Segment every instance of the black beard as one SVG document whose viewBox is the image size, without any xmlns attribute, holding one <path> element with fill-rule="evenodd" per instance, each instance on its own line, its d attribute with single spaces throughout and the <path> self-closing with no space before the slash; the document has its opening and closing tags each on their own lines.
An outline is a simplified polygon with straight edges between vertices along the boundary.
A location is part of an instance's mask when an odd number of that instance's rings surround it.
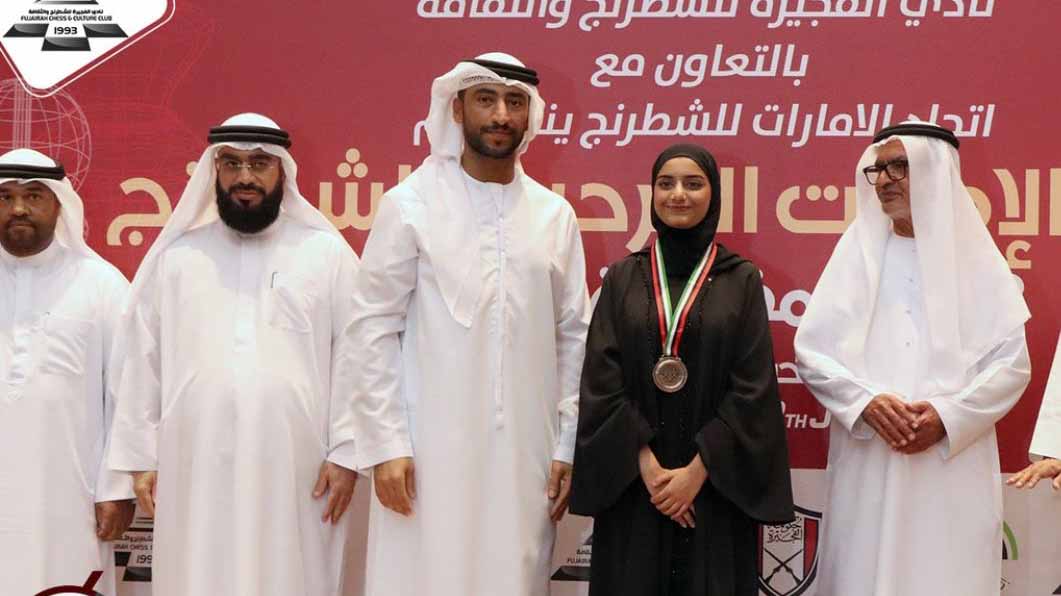
<svg viewBox="0 0 1061 596">
<path fill-rule="evenodd" d="M 495 148 L 489 145 L 483 140 L 482 135 L 495 129 L 492 127 L 483 127 L 477 131 L 466 124 L 463 126 L 465 140 L 466 144 L 478 153 L 488 158 L 501 159 L 506 159 L 512 156 L 521 144 L 524 136 L 524 131 L 520 131 L 507 127 L 496 127 L 496 129 L 505 129 L 509 130 L 513 132 L 512 141 L 510 145 L 499 148 Z"/>
<path fill-rule="evenodd" d="M 26 256 L 36 254 L 47 248 L 52 242 L 54 235 L 54 227 L 50 230 L 42 229 L 41 224 L 28 220 L 24 220 L 33 226 L 31 230 L 21 229 L 17 232 L 9 228 L 0 231 L 0 245 L 9 253 L 16 256 Z"/>
<path fill-rule="evenodd" d="M 267 193 L 262 187 L 251 184 L 235 184 L 228 190 L 223 189 L 219 182 L 215 180 L 216 201 L 220 219 L 228 226 L 238 232 L 249 234 L 254 234 L 262 231 L 272 224 L 278 217 L 283 196 L 283 185 L 281 180 L 272 191 Z M 263 200 L 256 208 L 245 208 L 236 200 L 231 198 L 231 193 L 237 189 L 252 189 L 264 194 Z"/>
</svg>

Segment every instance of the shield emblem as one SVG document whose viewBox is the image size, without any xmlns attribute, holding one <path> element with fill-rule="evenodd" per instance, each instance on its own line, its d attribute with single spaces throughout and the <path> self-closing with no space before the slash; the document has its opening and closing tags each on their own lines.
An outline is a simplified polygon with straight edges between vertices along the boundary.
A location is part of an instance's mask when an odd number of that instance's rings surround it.
<svg viewBox="0 0 1061 596">
<path fill-rule="evenodd" d="M 802 508 L 795 507 L 796 519 L 792 523 L 775 526 L 760 526 L 759 533 L 758 566 L 759 574 L 759 584 L 761 591 L 770 596 L 798 596 L 806 591 L 816 578 L 822 513 Z"/>
<path fill-rule="evenodd" d="M 39 97 L 49 96 L 132 45 L 170 20 L 175 10 L 175 0 L 4 0 L 0 5 L 0 52 L 16 75 L 30 93 Z"/>
</svg>

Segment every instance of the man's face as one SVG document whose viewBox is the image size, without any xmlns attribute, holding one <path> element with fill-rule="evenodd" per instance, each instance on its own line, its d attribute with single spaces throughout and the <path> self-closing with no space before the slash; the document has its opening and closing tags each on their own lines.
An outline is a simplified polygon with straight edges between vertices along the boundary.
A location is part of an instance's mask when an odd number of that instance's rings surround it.
<svg viewBox="0 0 1061 596">
<path fill-rule="evenodd" d="M 283 194 L 284 173 L 279 158 L 259 149 L 246 151 L 228 147 L 220 147 L 215 162 L 217 173 L 216 191 L 219 215 L 224 222 L 235 230 L 245 233 L 256 233 L 271 225 L 277 218 Z"/>
<path fill-rule="evenodd" d="M 19 258 L 39 253 L 49 246 L 53 238 L 60 211 L 60 204 L 56 196 L 46 184 L 39 182 L 31 182 L 25 185 L 10 181 L 0 185 L 0 243 L 7 252 Z"/>
<path fill-rule="evenodd" d="M 874 187 L 881 204 L 883 212 L 894 221 L 901 221 L 912 222 L 909 183 L 910 175 L 906 152 L 902 143 L 896 139 L 887 143 L 880 148 L 874 165 L 881 168 L 885 168 L 886 164 L 892 164 L 891 168 L 884 169 L 879 173 Z M 887 169 L 904 169 L 907 174 L 897 181 L 888 173 Z"/>
<path fill-rule="evenodd" d="M 517 87 L 500 84 L 481 84 L 469 88 L 454 100 L 453 111 L 454 120 L 462 125 L 466 144 L 472 150 L 485 157 L 497 159 L 511 158 L 522 141 L 528 126 L 530 97 Z"/>
</svg>

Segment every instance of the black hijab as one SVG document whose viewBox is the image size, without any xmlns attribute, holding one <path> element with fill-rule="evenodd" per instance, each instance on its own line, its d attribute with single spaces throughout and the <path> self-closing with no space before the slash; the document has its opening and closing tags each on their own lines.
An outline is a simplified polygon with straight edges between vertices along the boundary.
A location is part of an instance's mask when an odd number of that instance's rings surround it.
<svg viewBox="0 0 1061 596">
<path fill-rule="evenodd" d="M 689 144 L 677 144 L 669 147 L 659 154 L 652 168 L 652 188 L 654 193 L 655 183 L 661 169 L 670 160 L 677 157 L 686 157 L 696 162 L 707 178 L 711 189 L 711 198 L 705 218 L 693 227 L 688 229 L 680 229 L 669 226 L 662 221 L 656 212 L 654 199 L 651 203 L 651 221 L 661 245 L 668 274 L 684 278 L 690 275 L 714 238 L 720 220 L 721 202 L 720 175 L 715 159 L 707 150 L 697 145 Z"/>
</svg>

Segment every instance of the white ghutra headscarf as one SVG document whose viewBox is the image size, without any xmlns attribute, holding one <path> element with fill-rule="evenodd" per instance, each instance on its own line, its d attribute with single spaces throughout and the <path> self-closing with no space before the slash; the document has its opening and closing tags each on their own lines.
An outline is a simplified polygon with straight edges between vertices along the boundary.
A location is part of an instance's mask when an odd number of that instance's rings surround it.
<svg viewBox="0 0 1061 596">
<path fill-rule="evenodd" d="M 22 148 L 13 150 L 0 156 L 0 184 L 11 182 L 22 184 L 37 182 L 45 184 L 56 196 L 61 206 L 54 237 L 62 246 L 88 258 L 95 259 L 106 263 L 106 261 L 87 245 L 84 234 L 84 207 L 82 199 L 73 187 L 62 166 L 42 153 L 29 149 Z"/>
<path fill-rule="evenodd" d="M 961 390 L 972 367 L 1031 317 L 1018 282 L 991 237 L 961 178 L 956 137 L 944 129 L 921 122 L 907 122 L 881 131 L 859 161 L 856 171 L 857 217 L 839 241 L 818 282 L 795 338 L 797 357 L 805 362 L 814 353 L 831 355 L 858 377 L 867 371 L 864 350 L 876 304 L 885 250 L 892 222 L 882 210 L 873 187 L 863 176 L 862 169 L 874 164 L 880 147 L 896 139 L 902 143 L 908 158 L 911 208 L 928 325 L 927 333 L 930 347 L 929 378 L 924 379 L 918 393 L 927 397 Z"/>
<path fill-rule="evenodd" d="M 411 191 L 425 203 L 431 224 L 429 235 L 438 283 L 447 308 L 456 321 L 464 327 L 470 327 L 482 288 L 477 221 L 461 169 L 460 160 L 464 147 L 464 129 L 453 117 L 453 103 L 459 92 L 476 85 L 491 83 L 517 87 L 530 97 L 528 126 L 523 139 L 516 151 L 516 180 L 524 176 L 519 160 L 541 128 L 546 106 L 537 89 L 537 73 L 512 56 L 501 53 L 488 53 L 469 61 L 461 61 L 449 72 L 435 79 L 431 89 L 431 104 L 425 128 L 431 145 L 431 155 L 393 193 Z"/>
</svg>

